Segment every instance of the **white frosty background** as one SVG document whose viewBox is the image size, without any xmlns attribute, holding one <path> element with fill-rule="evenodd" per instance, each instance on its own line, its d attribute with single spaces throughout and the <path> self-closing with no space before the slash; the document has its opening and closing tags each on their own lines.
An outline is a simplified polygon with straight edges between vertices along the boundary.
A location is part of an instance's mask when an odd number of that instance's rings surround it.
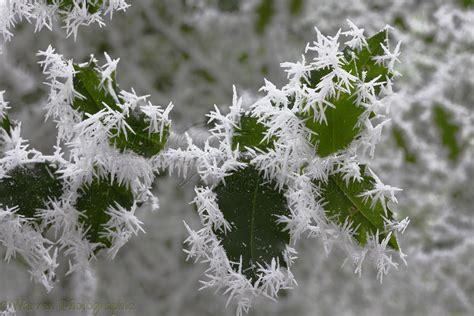
<svg viewBox="0 0 474 316">
<path fill-rule="evenodd" d="M 237 1 L 197 0 L 134 0 L 128 12 L 114 15 L 114 20 L 102 29 L 95 26 L 80 29 L 76 42 L 65 38 L 63 30 L 33 32 L 33 25 L 19 24 L 15 30 L 15 36 L 0 56 L 0 88 L 7 91 L 6 97 L 12 106 L 12 117 L 22 121 L 23 132 L 35 147 L 46 153 L 51 152 L 55 139 L 55 130 L 50 122 L 44 125 L 42 107 L 46 100 L 47 90 L 35 54 L 51 44 L 67 57 L 85 61 L 92 52 L 103 62 L 103 51 L 120 60 L 117 80 L 123 89 L 134 87 L 138 94 L 150 94 L 154 103 L 167 104 L 171 99 L 176 106 L 172 115 L 174 127 L 180 131 L 191 130 L 204 133 L 206 115 L 215 103 L 225 110 L 231 101 L 233 83 L 244 96 L 244 102 L 250 103 L 266 77 L 276 84 L 285 82 L 285 74 L 279 67 L 279 62 L 299 60 L 306 43 L 315 39 L 314 25 L 327 34 L 335 34 L 348 17 L 369 35 L 387 24 L 396 27 L 395 35 L 402 41 L 402 63 L 397 66 L 403 77 L 398 78 L 396 88 L 398 95 L 392 106 L 392 122 L 384 132 L 386 139 L 379 145 L 376 155 L 376 170 L 383 180 L 404 190 L 398 197 L 400 204 L 393 209 L 402 218 L 410 215 L 411 223 L 400 242 L 408 256 L 408 265 L 390 273 L 382 285 L 377 282 L 373 271 L 365 270 L 360 279 L 349 267 L 341 267 L 341 256 L 335 251 L 326 257 L 321 244 L 313 240 L 302 241 L 299 245 L 300 258 L 293 268 L 300 287 L 282 294 L 278 303 L 266 301 L 256 302 L 250 315 L 472 315 L 474 311 L 474 140 L 474 4 L 468 0 L 411 1 L 407 0 L 379 1 L 342 0 L 334 1 L 305 0 L 302 12 L 295 16 L 288 13 L 288 1 L 274 1 L 274 13 L 263 34 L 255 33 L 255 9 L 261 0 Z M 234 308 L 225 308 L 225 298 L 210 291 L 198 291 L 205 266 L 186 262 L 182 243 L 186 236 L 183 219 L 195 227 L 200 226 L 197 215 L 188 203 L 193 199 L 194 177 L 186 182 L 162 174 L 155 185 L 162 207 L 155 213 L 143 208 L 139 214 L 147 233 L 131 240 L 112 262 L 101 259 L 94 263 L 95 275 L 65 277 L 59 273 L 61 281 L 51 293 L 32 283 L 21 261 L 0 262 L 0 301 L 22 299 L 38 303 L 49 303 L 69 299 L 79 302 L 133 302 L 135 310 L 126 315 L 234 315 Z M 449 159 L 449 146 L 444 145 L 434 122 L 435 106 L 443 106 L 459 129 L 456 136 L 461 151 L 457 159 Z M 393 133 L 394 127 L 405 136 L 405 149 L 397 146 Z M 19 311 L 18 315 L 61 315 L 38 311 L 28 313 Z M 416 156 L 416 162 L 407 162 L 407 154 Z"/>
</svg>

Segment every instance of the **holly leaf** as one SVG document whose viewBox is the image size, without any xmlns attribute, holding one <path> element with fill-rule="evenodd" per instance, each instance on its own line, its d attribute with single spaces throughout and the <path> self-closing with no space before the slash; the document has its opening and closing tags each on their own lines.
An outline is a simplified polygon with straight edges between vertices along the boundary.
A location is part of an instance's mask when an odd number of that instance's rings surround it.
<svg viewBox="0 0 474 316">
<path fill-rule="evenodd" d="M 162 135 L 159 132 L 149 133 L 148 130 L 149 125 L 144 114 L 131 111 L 124 119 L 134 132 L 128 132 L 126 136 L 122 131 L 112 130 L 113 135 L 110 139 L 110 143 L 122 151 L 129 150 L 148 158 L 158 154 L 165 146 L 169 135 L 169 126 L 166 125 Z M 72 107 L 84 114 L 84 119 L 86 113 L 90 114 L 94 114 L 105 108 L 104 103 L 114 111 L 122 113 L 121 108 L 116 104 L 114 99 L 108 91 L 100 86 L 101 76 L 95 63 L 92 61 L 85 65 L 75 65 L 74 87 L 83 97 L 76 97 L 73 102 Z M 119 93 L 119 89 L 116 83 L 115 72 L 112 76 L 112 88 L 117 96 Z"/>
<path fill-rule="evenodd" d="M 47 163 L 27 163 L 18 166 L 9 171 L 0 181 L 0 206 L 12 208 L 16 206 L 18 207 L 17 213 L 28 218 L 35 218 L 38 209 L 44 209 L 48 207 L 49 201 L 59 198 L 63 192 L 63 182 L 55 175 L 56 167 Z"/>
<path fill-rule="evenodd" d="M 263 142 L 264 138 L 267 131 L 267 127 L 263 123 L 258 122 L 257 118 L 253 117 L 249 115 L 242 115 L 240 119 L 239 127 L 235 131 L 232 140 L 232 148 L 235 149 L 239 144 L 239 149 L 244 152 L 245 147 L 256 148 L 263 150 L 265 150 L 273 146 L 273 139 L 268 140 Z"/>
<path fill-rule="evenodd" d="M 352 49 L 347 46 L 343 48 L 343 55 L 347 62 L 341 67 L 346 71 L 351 73 L 351 74 L 360 76 L 362 71 L 367 71 L 366 81 L 369 81 L 381 75 L 381 80 L 385 80 L 385 76 L 390 76 L 388 69 L 382 64 L 375 61 L 373 57 L 385 54 L 381 45 L 381 44 L 385 44 L 388 36 L 388 30 L 384 29 L 367 39 L 367 46 L 365 46 L 359 51 Z M 315 69 L 310 72 L 308 82 L 302 81 L 302 84 L 305 84 L 314 89 L 324 76 L 328 75 L 333 70 L 330 68 L 323 68 L 321 69 Z"/>
<path fill-rule="evenodd" d="M 289 216 L 287 202 L 283 194 L 275 189 L 275 183 L 265 180 L 254 167 L 249 166 L 244 169 L 235 172 L 223 180 L 214 190 L 217 195 L 219 207 L 225 218 L 231 225 L 231 230 L 226 233 L 220 230 L 214 231 L 223 246 L 230 261 L 238 263 L 242 256 L 242 273 L 250 280 L 254 282 L 258 280 L 258 264 L 265 267 L 275 258 L 279 261 L 280 265 L 286 267 L 286 263 L 282 254 L 290 240 L 289 232 L 284 230 L 284 225 L 277 222 L 279 216 Z"/>
<path fill-rule="evenodd" d="M 128 133 L 126 138 L 124 133 L 119 133 L 115 136 L 111 138 L 111 142 L 118 148 L 124 151 L 128 149 L 147 158 L 157 155 L 165 147 L 169 134 L 169 125 L 165 125 L 162 134 L 158 133 L 149 133 L 148 130 L 149 125 L 145 120 L 145 115 L 132 113 L 126 119 L 127 124 L 133 129 L 134 133 Z"/>
<path fill-rule="evenodd" d="M 112 182 L 110 176 L 103 178 L 96 178 L 89 184 L 84 184 L 78 191 L 79 196 L 74 207 L 82 214 L 79 217 L 79 222 L 82 223 L 87 230 L 86 237 L 89 242 L 94 243 L 100 243 L 105 247 L 109 248 L 111 245 L 111 240 L 101 234 L 106 233 L 104 226 L 111 218 L 106 212 L 109 207 L 116 207 L 116 203 L 129 210 L 132 207 L 134 200 L 133 194 L 129 188 L 116 182 Z"/>
<path fill-rule="evenodd" d="M 386 76 L 392 77 L 389 71 L 382 63 L 377 63 L 374 59 L 375 56 L 385 55 L 381 45 L 383 44 L 387 47 L 388 29 L 384 29 L 367 39 L 367 46 L 364 46 L 359 52 L 348 47 L 343 48 L 344 56 L 348 62 L 347 64 L 343 66 L 343 69 L 355 75 L 361 76 L 362 72 L 366 72 L 365 82 L 369 82 L 379 76 L 381 76 L 378 81 L 385 81 Z"/>
<path fill-rule="evenodd" d="M 13 123 L 12 122 L 7 115 L 4 114 L 3 118 L 1 118 L 0 128 L 4 130 L 10 137 L 11 135 L 11 129 L 15 127 L 15 124 Z"/>
<path fill-rule="evenodd" d="M 97 13 L 100 8 L 102 4 L 103 0 L 97 0 L 95 4 L 92 3 L 92 1 L 87 1 L 86 5 L 89 13 L 92 14 Z M 70 11 L 74 5 L 74 1 L 72 0 L 62 0 L 59 5 L 59 8 L 63 10 Z M 47 0 L 47 4 L 51 5 L 56 1 L 51 0 Z"/>
<path fill-rule="evenodd" d="M 330 101 L 335 107 L 325 109 L 326 122 L 319 122 L 314 119 L 314 111 L 312 107 L 308 113 L 299 116 L 305 120 L 305 124 L 310 130 L 314 132 L 311 136 L 310 141 L 316 148 L 317 152 L 320 157 L 324 157 L 343 149 L 350 145 L 362 129 L 356 125 L 360 115 L 364 112 L 364 108 L 357 106 L 354 101 L 352 96 L 348 94 L 342 94 L 338 99 L 334 99 Z"/>
<path fill-rule="evenodd" d="M 79 66 L 78 64 L 73 65 L 76 72 L 73 82 L 75 90 L 84 97 L 75 97 L 73 101 L 72 107 L 77 110 L 83 113 L 94 114 L 105 108 L 104 103 L 112 109 L 121 112 L 121 109 L 116 104 L 114 99 L 106 89 L 100 86 L 101 80 L 101 76 L 97 69 L 97 65 L 91 60 L 88 64 Z M 114 79 L 112 85 L 115 92 L 118 96 L 118 88 Z"/>
<path fill-rule="evenodd" d="M 324 208 L 329 219 L 340 225 L 344 224 L 349 219 L 353 229 L 358 228 L 355 237 L 358 242 L 363 246 L 367 243 L 367 233 L 374 235 L 379 232 L 382 238 L 387 236 L 384 225 L 384 215 L 388 220 L 393 220 L 393 214 L 387 206 L 387 217 L 379 200 L 373 209 L 371 208 L 372 198 L 370 198 L 366 201 L 359 195 L 373 188 L 375 181 L 371 176 L 365 174 L 365 166 L 363 166 L 361 172 L 363 178 L 361 182 L 351 182 L 347 185 L 343 179 L 342 174 L 338 173 L 331 175 L 328 179 L 327 183 L 319 183 L 322 193 L 322 197 L 325 203 Z M 399 246 L 395 234 L 392 234 L 388 244 L 392 249 L 399 250 Z"/>
<path fill-rule="evenodd" d="M 320 157 L 325 157 L 338 151 L 347 148 L 362 130 L 361 126 L 356 126 L 360 115 L 364 112 L 364 108 L 357 106 L 354 93 L 340 93 L 339 95 L 328 100 L 334 107 L 326 107 L 325 111 L 326 121 L 319 121 L 315 119 L 315 113 L 312 107 L 308 113 L 299 113 L 299 115 L 305 122 L 306 127 L 314 132 L 311 136 L 310 141 L 316 148 L 317 152 Z M 384 54 L 381 44 L 385 42 L 387 37 L 387 30 L 383 30 L 366 40 L 368 45 L 359 51 L 353 50 L 347 47 L 343 50 L 344 56 L 347 62 L 342 68 L 351 74 L 361 76 L 363 70 L 366 74 L 364 78 L 366 82 L 370 81 L 380 76 L 377 81 L 385 81 L 387 76 L 391 76 L 388 69 L 382 64 L 377 64 L 372 57 Z M 333 69 L 327 68 L 310 71 L 308 82 L 302 80 L 302 83 L 314 89 L 322 78 L 330 73 Z M 378 88 L 376 86 L 376 93 L 379 93 Z"/>
</svg>

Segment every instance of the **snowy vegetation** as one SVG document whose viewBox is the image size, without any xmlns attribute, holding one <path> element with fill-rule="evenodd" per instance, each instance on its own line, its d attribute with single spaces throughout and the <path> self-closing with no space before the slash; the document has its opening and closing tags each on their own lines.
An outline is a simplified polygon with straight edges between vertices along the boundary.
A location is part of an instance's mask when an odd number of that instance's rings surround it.
<svg viewBox="0 0 474 316">
<path fill-rule="evenodd" d="M 473 260 L 472 181 L 474 118 L 472 111 L 474 12 L 471 1 L 456 1 L 451 4 L 362 1 L 351 2 L 291 1 L 136 1 L 58 1 L 0 1 L 0 30 L 4 39 L 0 67 L 0 136 L 0 241 L 6 263 L 0 268 L 14 271 L 13 287 L 0 296 L 6 303 L 33 292 L 36 300 L 71 299 L 77 301 L 134 300 L 136 314 L 236 314 L 249 313 L 346 314 L 468 314 L 474 310 Z M 5 304 L 5 314 L 23 313 L 21 307 Z M 43 289 L 30 285 L 24 277 L 25 270 Z M 113 280 L 128 275 L 132 282 Z"/>
</svg>

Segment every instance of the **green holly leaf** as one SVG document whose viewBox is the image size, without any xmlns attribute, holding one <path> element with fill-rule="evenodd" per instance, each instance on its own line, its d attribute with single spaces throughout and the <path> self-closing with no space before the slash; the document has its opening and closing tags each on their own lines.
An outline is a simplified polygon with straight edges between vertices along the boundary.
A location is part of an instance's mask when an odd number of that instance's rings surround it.
<svg viewBox="0 0 474 316">
<path fill-rule="evenodd" d="M 112 218 L 106 212 L 109 207 L 116 207 L 116 203 L 127 209 L 132 207 L 134 200 L 133 194 L 129 188 L 123 185 L 118 184 L 116 181 L 112 183 L 110 176 L 103 178 L 95 178 L 91 184 L 84 184 L 78 191 L 79 196 L 74 207 L 82 214 L 79 217 L 79 222 L 83 224 L 87 230 L 86 239 L 92 243 L 100 243 L 105 247 L 109 248 L 111 245 L 111 240 L 101 235 L 106 232 L 104 225 Z"/>
<path fill-rule="evenodd" d="M 444 109 L 441 105 L 434 106 L 434 120 L 441 138 L 442 143 L 448 150 L 448 158 L 453 161 L 457 160 L 462 151 L 462 149 L 457 138 L 457 135 L 459 131 L 459 126 L 458 126 L 452 122 L 452 118 L 450 113 Z"/>
<path fill-rule="evenodd" d="M 371 198 L 364 202 L 363 198 L 359 195 L 373 188 L 375 181 L 371 176 L 365 174 L 365 167 L 362 167 L 363 180 L 360 182 L 355 181 L 348 184 L 344 181 L 340 173 L 331 175 L 326 183 L 319 183 L 322 193 L 323 199 L 326 203 L 324 207 L 327 217 L 339 225 L 343 225 L 346 220 L 351 220 L 353 230 L 358 227 L 355 238 L 363 247 L 367 242 L 367 233 L 374 235 L 378 232 L 381 233 L 381 240 L 387 236 L 384 226 L 384 216 L 389 220 L 393 219 L 393 214 L 387 206 L 387 217 L 379 200 L 373 209 L 371 208 L 372 200 Z M 388 244 L 392 249 L 399 250 L 399 246 L 395 234 L 392 234 Z"/>
<path fill-rule="evenodd" d="M 157 155 L 165 146 L 169 135 L 169 125 L 164 126 L 163 134 L 157 133 L 149 133 L 148 130 L 149 124 L 145 122 L 145 114 L 138 115 L 134 113 L 127 117 L 126 121 L 135 133 L 128 132 L 127 137 L 122 132 L 111 138 L 111 142 L 118 148 L 122 150 L 130 150 L 147 158 Z"/>
<path fill-rule="evenodd" d="M 98 12 L 101 7 L 103 0 L 96 0 L 94 4 L 93 2 L 95 1 L 87 1 L 86 5 L 89 13 L 92 14 Z M 60 3 L 59 8 L 67 11 L 71 10 L 73 5 L 74 5 L 74 1 L 72 0 L 62 0 Z M 51 5 L 55 2 L 58 2 L 51 0 L 47 0 L 47 3 Z"/>
<path fill-rule="evenodd" d="M 317 85 L 322 79 L 324 77 L 333 71 L 332 70 L 331 68 L 319 68 L 321 69 L 317 69 L 311 70 L 308 76 L 308 81 L 307 81 L 302 78 L 301 84 L 307 85 L 309 87 L 314 89 Z"/>
<path fill-rule="evenodd" d="M 242 115 L 240 119 L 239 126 L 235 131 L 232 140 L 232 148 L 235 149 L 238 144 L 241 151 L 245 151 L 245 147 L 256 148 L 263 150 L 273 147 L 273 139 L 263 141 L 265 135 L 268 129 L 264 124 L 258 122 L 257 118 L 253 117 L 249 115 Z"/>
<path fill-rule="evenodd" d="M 76 73 L 73 79 L 74 89 L 85 98 L 75 97 L 73 101 L 72 107 L 77 110 L 83 113 L 94 114 L 105 108 L 104 103 L 112 109 L 121 112 L 121 108 L 117 106 L 113 97 L 105 88 L 100 87 L 101 80 L 101 76 L 97 69 L 97 65 L 91 60 L 88 64 L 80 66 L 76 64 L 74 66 Z M 114 79 L 112 85 L 116 94 L 118 95 L 119 90 Z"/>
<path fill-rule="evenodd" d="M 134 132 L 129 131 L 126 136 L 122 131 L 112 130 L 113 135 L 110 139 L 110 143 L 114 145 L 119 149 L 123 151 L 130 150 L 147 158 L 149 158 L 159 153 L 165 147 L 169 134 L 169 126 L 165 125 L 162 136 L 159 132 L 151 133 L 148 132 L 149 125 L 144 114 L 132 112 L 124 118 L 126 122 Z M 95 63 L 92 61 L 85 65 L 74 65 L 77 72 L 74 77 L 74 88 L 85 98 L 75 97 L 72 105 L 73 108 L 83 113 L 86 119 L 85 113 L 94 114 L 105 108 L 104 103 L 113 110 L 122 113 L 121 108 L 116 104 L 114 99 L 110 93 L 105 89 L 100 87 L 101 76 Z M 112 88 L 117 96 L 119 93 L 119 89 L 116 83 L 115 72 L 112 76 Z"/>
<path fill-rule="evenodd" d="M 384 29 L 373 36 L 367 39 L 367 45 L 358 52 L 347 47 L 343 49 L 344 56 L 348 62 L 343 68 L 347 71 L 355 75 L 360 76 L 364 70 L 366 74 L 365 82 L 369 82 L 379 76 L 381 78 L 377 81 L 384 81 L 387 76 L 391 77 L 389 70 L 381 63 L 376 63 L 376 61 L 372 58 L 376 56 L 385 55 L 381 44 L 387 46 L 388 30 Z"/>
<path fill-rule="evenodd" d="M 283 231 L 285 225 L 277 223 L 278 216 L 289 216 L 289 212 L 286 199 L 283 194 L 275 189 L 275 183 L 265 180 L 254 167 L 249 166 L 244 169 L 236 172 L 225 178 L 225 182 L 218 185 L 214 190 L 217 195 L 219 207 L 225 218 L 231 225 L 231 230 L 226 233 L 217 229 L 215 233 L 222 244 L 230 261 L 238 263 L 242 256 L 242 272 L 250 280 L 254 282 L 258 279 L 258 264 L 265 267 L 275 258 L 279 260 L 280 265 L 286 267 L 286 263 L 282 254 L 291 239 L 288 231 Z"/>
<path fill-rule="evenodd" d="M 313 108 L 307 113 L 300 113 L 299 115 L 305 122 L 305 124 L 313 133 L 309 141 L 316 147 L 317 152 L 320 157 L 325 157 L 338 151 L 347 148 L 362 130 L 361 126 L 356 126 L 360 115 L 364 112 L 364 108 L 357 106 L 355 96 L 352 91 L 351 93 L 342 93 L 337 97 L 332 98 L 328 101 L 335 107 L 327 107 L 325 111 L 326 121 L 318 122 L 315 118 L 315 114 Z M 384 54 L 381 44 L 385 42 L 387 37 L 387 30 L 383 30 L 366 40 L 368 45 L 359 51 L 353 50 L 348 47 L 344 48 L 343 52 L 347 63 L 342 68 L 354 75 L 362 76 L 362 70 L 366 73 L 365 81 L 368 82 L 380 76 L 377 81 L 385 81 L 386 77 L 390 76 L 389 71 L 384 65 L 376 63 L 373 57 Z M 310 71 L 309 82 L 301 82 L 314 89 L 324 76 L 328 75 L 332 70 L 328 68 Z"/>
<path fill-rule="evenodd" d="M 0 179 L 0 206 L 12 208 L 16 206 L 18 207 L 17 213 L 28 218 L 35 218 L 38 209 L 44 209 L 48 207 L 49 201 L 59 198 L 63 192 L 63 182 L 55 175 L 56 167 L 47 163 L 27 163 L 18 166 L 8 172 L 4 178 Z"/>
<path fill-rule="evenodd" d="M 10 137 L 11 135 L 11 129 L 15 127 L 15 124 L 10 120 L 8 116 L 4 114 L 3 118 L 1 119 L 0 128 L 4 130 Z"/>
<path fill-rule="evenodd" d="M 367 39 L 367 46 L 365 46 L 360 51 L 354 50 L 347 46 L 343 48 L 343 55 L 347 62 L 342 68 L 354 75 L 360 76 L 363 70 L 367 72 L 366 81 L 372 80 L 380 75 L 382 82 L 385 78 L 385 76 L 391 76 L 388 69 L 382 64 L 377 64 L 373 58 L 373 57 L 385 54 L 381 45 L 381 44 L 385 44 L 388 36 L 388 30 L 384 29 Z M 328 75 L 333 70 L 330 68 L 325 68 L 323 69 L 316 69 L 311 71 L 309 75 L 309 82 L 302 81 L 302 84 L 305 84 L 314 89 L 324 76 Z"/>
<path fill-rule="evenodd" d="M 317 152 L 320 157 L 325 157 L 340 150 L 344 149 L 352 143 L 352 142 L 361 131 L 361 127 L 356 126 L 359 116 L 364 112 L 363 108 L 356 105 L 351 95 L 347 94 L 343 94 L 337 99 L 329 100 L 336 108 L 327 108 L 325 112 L 326 118 L 326 122 L 319 122 L 314 120 L 314 110 L 311 108 L 308 114 L 303 114 L 299 116 L 305 120 L 305 124 L 310 130 L 314 132 L 311 136 L 310 141 L 316 148 Z"/>
</svg>

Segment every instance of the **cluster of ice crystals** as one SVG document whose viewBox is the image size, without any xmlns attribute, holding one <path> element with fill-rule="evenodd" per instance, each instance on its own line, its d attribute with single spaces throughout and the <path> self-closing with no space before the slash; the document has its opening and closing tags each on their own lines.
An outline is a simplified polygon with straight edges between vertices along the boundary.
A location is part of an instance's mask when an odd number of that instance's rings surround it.
<svg viewBox="0 0 474 316">
<path fill-rule="evenodd" d="M 0 157 L 0 178 L 8 177 L 7 173 L 16 167 L 31 163 L 43 163 L 54 164 L 58 169 L 55 176 L 63 182 L 63 191 L 59 199 L 49 201 L 44 209 L 37 210 L 36 217 L 42 222 L 39 226 L 15 212 L 19 209 L 0 209 L 0 241 L 6 248 L 6 261 L 18 253 L 27 261 L 33 278 L 44 285 L 48 290 L 52 288 L 55 278 L 54 270 L 57 266 L 56 257 L 59 251 L 70 258 L 70 267 L 68 273 L 84 271 L 89 271 L 89 262 L 104 245 L 90 241 L 86 236 L 90 226 L 80 218 L 85 216 L 75 207 L 81 190 L 97 179 L 109 179 L 111 185 L 120 185 L 130 190 L 135 201 L 129 210 L 119 204 L 109 206 L 105 212 L 109 218 L 99 236 L 111 241 L 108 251 L 112 259 L 120 249 L 134 235 L 143 232 L 142 222 L 135 216 L 138 203 L 150 202 L 155 209 L 158 205 L 158 200 L 150 191 L 157 170 L 154 166 L 155 156 L 148 158 L 128 150 L 119 150 L 109 140 L 120 133 L 127 138 L 138 132 L 160 133 L 163 138 L 164 130 L 171 124 L 169 113 L 173 106 L 172 102 L 164 109 L 148 101 L 148 96 L 138 96 L 133 89 L 129 92 L 122 90 L 116 94 L 112 87 L 112 78 L 115 73 L 118 60 L 113 60 L 106 54 L 106 65 L 96 68 L 102 80 L 99 88 L 112 96 L 121 112 L 104 103 L 102 109 L 95 113 L 83 113 L 73 107 L 73 101 L 86 98 L 75 89 L 74 80 L 78 72 L 72 60 L 66 60 L 51 47 L 37 54 L 43 58 L 40 62 L 48 81 L 50 92 L 46 106 L 46 117 L 54 120 L 58 129 L 57 144 L 53 155 L 44 155 L 40 152 L 29 148 L 28 142 L 21 137 L 21 122 L 13 122 L 12 126 L 0 129 L 0 139 L 3 153 Z M 132 111 L 142 113 L 147 126 L 145 131 L 136 131 L 128 125 L 126 118 Z M 8 103 L 3 99 L 3 91 L 0 95 L 0 118 L 7 118 Z M 54 233 L 54 242 L 44 237 L 41 232 L 46 229 Z M 92 56 L 91 62 L 98 63 Z"/>
<path fill-rule="evenodd" d="M 349 73 L 343 66 L 348 62 L 340 50 L 341 36 L 349 37 L 345 43 L 358 52 L 368 45 L 362 30 L 349 21 L 350 30 L 346 32 L 339 31 L 335 36 L 324 36 L 317 30 L 317 41 L 307 45 L 306 52 L 312 53 L 303 56 L 301 61 L 294 63 L 287 62 L 280 64 L 288 74 L 288 83 L 280 89 L 267 80 L 261 90 L 266 94 L 253 104 L 247 112 L 242 109 L 242 99 L 238 98 L 234 86 L 234 98 L 228 114 L 224 116 L 217 107 L 208 115 L 215 126 L 211 131 L 210 139 L 218 140 L 217 146 L 211 146 L 207 140 L 203 149 L 193 144 L 191 137 L 187 137 L 187 147 L 169 150 L 164 156 L 164 166 L 174 169 L 185 176 L 193 166 L 197 168 L 201 181 L 208 186 L 196 188 L 196 203 L 203 228 L 195 232 L 185 223 L 189 236 L 186 241 L 188 257 L 209 263 L 206 275 L 209 280 L 204 282 L 204 287 L 224 288 L 224 292 L 237 302 L 237 314 L 247 311 L 255 297 L 261 294 L 272 299 L 276 297 L 279 289 L 293 287 L 296 283 L 290 268 L 297 250 L 289 247 L 291 255 L 284 269 L 275 258 L 265 266 L 259 266 L 260 279 L 253 284 L 241 274 L 242 263 L 229 261 L 222 246 L 214 233 L 216 229 L 231 230 L 219 208 L 213 188 L 220 183 L 225 184 L 225 177 L 234 171 L 250 165 L 256 167 L 265 178 L 276 182 L 278 189 L 284 193 L 287 200 L 290 215 L 278 217 L 278 223 L 284 223 L 294 245 L 302 235 L 321 239 L 327 252 L 336 244 L 347 251 L 347 260 L 353 263 L 355 273 L 361 274 L 363 261 L 370 260 L 378 271 L 379 281 L 391 269 L 399 267 L 392 255 L 397 252 L 387 246 L 393 231 L 403 232 L 409 221 L 386 220 L 383 241 L 380 232 L 367 235 L 367 244 L 363 247 L 355 241 L 354 236 L 358 229 L 348 220 L 340 227 L 325 216 L 325 202 L 315 181 L 325 182 L 331 174 L 342 173 L 345 183 L 362 181 L 359 159 L 373 158 L 375 146 L 380 139 L 382 128 L 389 121 L 385 118 L 389 107 L 388 98 L 392 95 L 390 78 L 377 78 L 366 82 L 366 72 Z M 351 93 L 356 104 L 364 110 L 357 124 L 363 130 L 346 149 L 340 150 L 326 157 L 320 157 L 308 140 L 312 133 L 305 125 L 299 114 L 312 112 L 319 123 L 327 124 L 325 110 L 336 106 L 330 102 L 343 93 Z M 267 128 L 262 142 L 272 140 L 272 146 L 265 149 L 232 147 L 232 138 L 244 114 L 249 115 Z M 375 180 L 373 189 L 363 193 L 361 197 L 372 200 L 372 208 L 379 200 L 386 210 L 386 200 L 396 203 L 395 193 L 401 189 L 386 185 L 370 170 Z M 387 40 L 383 48 L 384 55 L 374 57 L 377 63 L 383 63 L 392 75 L 396 75 L 393 67 L 398 60 L 400 43 L 390 53 Z M 313 88 L 304 83 L 310 81 L 310 71 L 328 69 L 329 73 Z M 383 91 L 377 95 L 376 87 Z M 404 260 L 402 251 L 397 254 Z"/>
<path fill-rule="evenodd" d="M 62 19 L 68 36 L 73 35 L 76 39 L 79 26 L 90 25 L 96 23 L 100 26 L 105 25 L 103 17 L 107 15 L 112 16 L 114 11 L 125 11 L 129 6 L 125 0 L 105 0 L 101 1 L 93 0 L 74 0 L 70 1 L 56 0 L 0 0 L 0 35 L 2 35 L 4 40 L 10 40 L 13 36 L 12 29 L 17 22 L 24 20 L 34 23 L 35 27 L 35 31 L 39 31 L 45 27 L 51 30 L 53 26 L 53 21 L 57 19 Z"/>
</svg>

